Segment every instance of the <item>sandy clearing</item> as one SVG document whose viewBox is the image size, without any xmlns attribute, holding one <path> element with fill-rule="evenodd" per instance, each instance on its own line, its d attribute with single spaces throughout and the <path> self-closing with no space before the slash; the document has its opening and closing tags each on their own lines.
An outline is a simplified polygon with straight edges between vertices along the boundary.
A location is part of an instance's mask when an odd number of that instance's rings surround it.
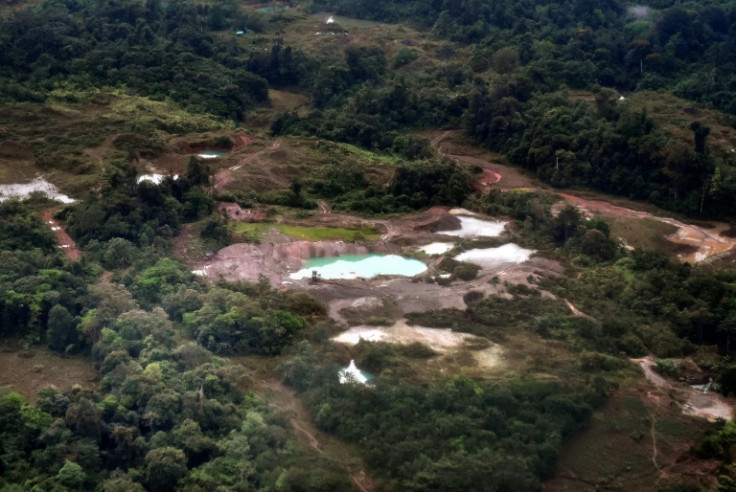
<svg viewBox="0 0 736 492">
<path fill-rule="evenodd" d="M 448 328 L 431 328 L 409 325 L 406 319 L 401 319 L 389 327 L 376 327 L 364 325 L 353 327 L 337 336 L 331 339 L 336 342 L 354 346 L 362 340 L 407 345 L 418 342 L 431 348 L 445 357 L 451 356 L 460 350 L 469 350 L 478 367 L 485 369 L 493 369 L 501 367 L 503 363 L 502 358 L 503 350 L 499 345 L 493 344 L 483 338 L 465 333 L 455 332 Z M 480 341 L 491 344 L 489 347 L 478 350 L 472 346 Z"/>
</svg>

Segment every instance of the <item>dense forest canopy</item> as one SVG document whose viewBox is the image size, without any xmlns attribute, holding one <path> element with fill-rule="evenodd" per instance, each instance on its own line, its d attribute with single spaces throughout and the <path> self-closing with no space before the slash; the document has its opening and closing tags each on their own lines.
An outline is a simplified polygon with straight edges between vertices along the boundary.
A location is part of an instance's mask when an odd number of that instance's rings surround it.
<svg viewBox="0 0 736 492">
<path fill-rule="evenodd" d="M 235 30 L 264 35 L 273 29 L 269 15 L 239 8 L 236 2 L 219 1 L 211 4 L 144 2 L 43 2 L 39 7 L 17 10 L 3 17 L 0 32 L 0 93 L 3 101 L 44 101 L 50 93 L 73 98 L 76 91 L 98 86 L 127 87 L 154 98 L 169 98 L 191 110 L 242 120 L 250 109 L 268 99 L 268 87 L 297 87 L 311 94 L 313 110 L 305 118 L 286 112 L 273 123 L 273 134 L 303 134 L 356 143 L 365 147 L 391 150 L 400 130 L 464 124 L 469 137 L 509 156 L 513 163 L 525 166 L 555 186 L 586 186 L 629 196 L 692 215 L 724 216 L 736 205 L 733 155 L 710 152 L 708 137 L 711 128 L 698 120 L 691 136 L 673 138 L 648 120 L 643 112 L 617 103 L 619 95 L 635 91 L 666 91 L 705 107 L 736 116 L 736 30 L 736 10 L 730 2 L 656 2 L 647 6 L 620 2 L 537 2 L 339 1 L 315 0 L 305 5 L 312 11 L 328 10 L 337 14 L 392 23 L 407 23 L 433 38 L 449 42 L 438 54 L 441 64 L 418 63 L 416 50 L 408 45 L 389 58 L 384 47 L 348 44 L 337 59 L 284 44 L 281 37 L 260 36 L 267 48 L 239 40 Z M 568 88 L 595 92 L 595 107 L 549 95 Z"/>
</svg>

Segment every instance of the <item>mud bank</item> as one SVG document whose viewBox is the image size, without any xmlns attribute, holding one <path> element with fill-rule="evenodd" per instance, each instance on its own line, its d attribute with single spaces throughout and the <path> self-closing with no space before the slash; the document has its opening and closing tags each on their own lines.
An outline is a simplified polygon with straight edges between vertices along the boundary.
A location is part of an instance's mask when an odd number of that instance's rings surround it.
<svg viewBox="0 0 736 492">
<path fill-rule="evenodd" d="M 319 242 L 299 241 L 280 244 L 269 243 L 257 244 L 238 243 L 227 247 L 219 251 L 214 258 L 207 262 L 201 262 L 195 270 L 205 272 L 203 276 L 217 280 L 222 279 L 235 282 L 240 281 L 257 282 L 262 275 L 268 278 L 273 286 L 281 285 L 283 279 L 287 278 L 289 273 L 300 270 L 304 259 L 323 257 L 331 257 L 348 254 L 366 254 L 370 251 L 364 246 L 340 241 L 325 241 Z"/>
</svg>

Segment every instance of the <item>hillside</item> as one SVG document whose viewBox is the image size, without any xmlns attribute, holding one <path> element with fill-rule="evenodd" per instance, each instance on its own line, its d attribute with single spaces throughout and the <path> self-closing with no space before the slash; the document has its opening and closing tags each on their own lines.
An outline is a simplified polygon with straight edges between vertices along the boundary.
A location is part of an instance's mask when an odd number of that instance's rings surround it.
<svg viewBox="0 0 736 492">
<path fill-rule="evenodd" d="M 379 0 L 110 2 L 17 0 L 0 3 L 0 399 L 0 490 L 370 491 L 437 490 L 732 490 L 734 482 L 736 259 L 736 104 L 736 11 L 730 2 L 563 2 Z"/>
</svg>

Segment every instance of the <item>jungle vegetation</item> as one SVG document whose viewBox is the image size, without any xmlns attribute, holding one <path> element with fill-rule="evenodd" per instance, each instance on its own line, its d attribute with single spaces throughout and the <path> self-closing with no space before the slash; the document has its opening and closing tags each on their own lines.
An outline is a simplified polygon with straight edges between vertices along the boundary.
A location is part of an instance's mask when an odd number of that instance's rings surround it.
<svg viewBox="0 0 736 492">
<path fill-rule="evenodd" d="M 180 179 L 137 183 L 131 160 L 164 152 L 135 121 L 116 145 L 127 157 L 106 163 L 102 184 L 57 214 L 85 254 L 79 262 L 64 257 L 38 213 L 37 201 L 0 201 L 0 335 L 69 356 L 86 357 L 100 373 L 99 389 L 44 390 L 33 402 L 10 390 L 0 389 L 0 490 L 127 490 L 350 490 L 353 485 L 340 465 L 297 444 L 288 417 L 256 396 L 254 374 L 226 358 L 241 355 L 278 360 L 280 378 L 299 393 L 318 428 L 354 445 L 382 486 L 395 490 L 535 490 L 554 473 L 562 445 L 584 426 L 617 384 L 630 356 L 679 357 L 714 346 L 720 362 L 709 367 L 726 394 L 736 392 L 736 271 L 730 266 L 680 264 L 658 251 L 622 249 L 604 221 L 585 219 L 571 206 L 551 214 L 554 195 L 530 191 L 472 193 L 466 171 L 435 154 L 425 139 L 408 133 L 429 128 L 461 128 L 468 139 L 501 153 L 554 186 L 592 187 L 700 217 L 731 217 L 736 203 L 734 157 L 712 146 L 709 126 L 696 119 L 677 136 L 644 108 L 619 98 L 643 90 L 676 95 L 704 111 L 719 111 L 720 123 L 733 128 L 736 111 L 736 11 L 730 2 L 655 0 L 646 7 L 621 2 L 557 1 L 317 0 L 289 3 L 295 12 L 322 10 L 417 28 L 438 46 L 431 63 L 410 44 L 390 55 L 382 45 L 346 45 L 329 55 L 285 44 L 279 30 L 290 22 L 288 15 L 267 15 L 229 0 L 198 2 L 46 0 L 30 7 L 15 1 L 0 19 L 0 104 L 17 109 L 25 104 L 93 102 L 95 89 L 118 89 L 153 100 L 169 100 L 191 114 L 241 123 L 276 88 L 304 91 L 312 103 L 307 113 L 285 112 L 274 117 L 267 130 L 272 136 L 295 135 L 349 143 L 390 156 L 395 165 L 386 183 L 373 183 L 361 171 L 339 170 L 271 196 L 278 206 L 311 208 L 323 197 L 340 209 L 367 214 L 410 212 L 434 205 L 460 206 L 513 220 L 514 241 L 561 260 L 570 275 L 540 279 L 539 285 L 559 298 L 543 299 L 534 288 L 509 287 L 510 297 L 469 296 L 466 309 L 413 313 L 409 318 L 426 326 L 447 326 L 501 342 L 513 332 L 565 347 L 577 362 L 542 381 L 520 374 L 494 382 L 447 376 L 419 383 L 401 377 L 404 358 L 432 356 L 424 351 L 363 344 L 360 361 L 376 375 L 372 388 L 338 382 L 340 355 L 328 341 L 332 328 L 323 305 L 305 294 L 272 290 L 267 284 L 206 284 L 175 256 L 172 243 L 186 223 L 204 223 L 203 236 L 221 246 L 230 239 L 214 207 L 209 170 L 195 159 Z M 722 491 L 733 485 L 734 425 L 722 422 L 693 451 L 723 461 Z M 560 299 L 568 299 L 591 317 L 573 317 Z M 255 35 L 246 42 L 235 42 L 235 29 Z"/>
</svg>

